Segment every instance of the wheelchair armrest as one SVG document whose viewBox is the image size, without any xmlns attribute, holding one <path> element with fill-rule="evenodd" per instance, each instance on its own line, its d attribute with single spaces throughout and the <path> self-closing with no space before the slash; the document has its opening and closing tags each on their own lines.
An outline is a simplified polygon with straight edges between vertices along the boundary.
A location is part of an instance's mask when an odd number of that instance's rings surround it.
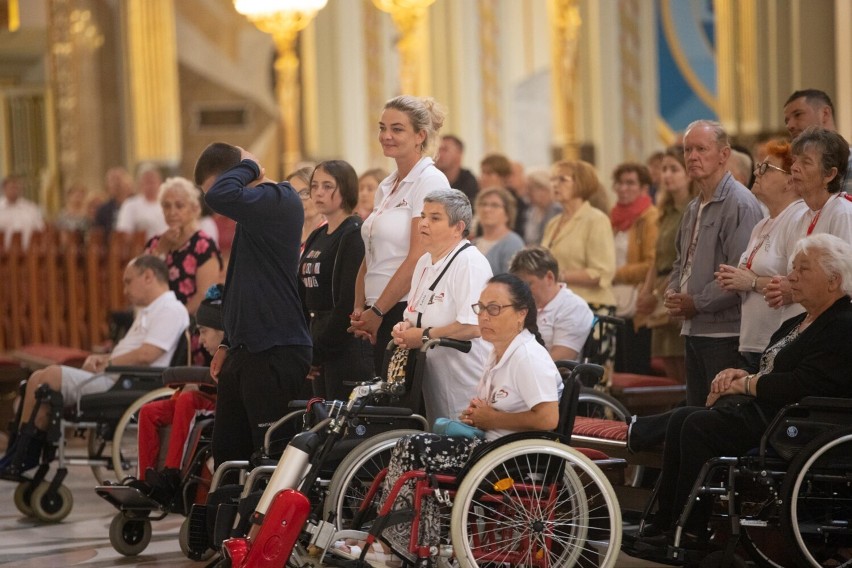
<svg viewBox="0 0 852 568">
<path fill-rule="evenodd" d="M 781 409 L 770 422 L 761 439 L 760 448 L 760 456 L 767 456 L 767 450 L 771 447 L 770 440 L 777 430 L 786 428 L 784 421 L 788 418 L 806 420 L 813 416 L 813 422 L 820 422 L 833 424 L 836 422 L 839 427 L 849 422 L 849 411 L 852 407 L 852 399 L 835 397 L 805 397 L 798 403 L 789 404 Z"/>
<path fill-rule="evenodd" d="M 104 373 L 123 375 L 133 375 L 141 377 L 159 377 L 168 369 L 165 367 L 137 366 L 110 366 L 105 369 Z"/>
<path fill-rule="evenodd" d="M 802 407 L 806 407 L 810 409 L 831 410 L 847 410 L 852 409 L 852 399 L 848 398 L 826 397 L 821 397 L 809 396 L 801 400 L 798 406 Z"/>
<path fill-rule="evenodd" d="M 210 375 L 209 367 L 188 366 L 168 367 L 162 374 L 162 378 L 164 386 L 176 386 L 189 383 L 204 385 L 217 385 Z"/>
</svg>

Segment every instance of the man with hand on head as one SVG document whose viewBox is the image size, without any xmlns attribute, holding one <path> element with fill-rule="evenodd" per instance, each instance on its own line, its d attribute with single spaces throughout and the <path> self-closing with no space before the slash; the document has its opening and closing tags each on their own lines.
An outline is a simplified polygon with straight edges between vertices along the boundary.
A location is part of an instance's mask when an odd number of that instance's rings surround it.
<svg viewBox="0 0 852 568">
<path fill-rule="evenodd" d="M 304 213 L 299 195 L 289 183 L 269 181 L 255 157 L 244 149 L 224 143 L 213 143 L 204 150 L 196 163 L 195 180 L 205 194 L 205 200 L 214 211 L 234 220 L 237 224 L 227 271 L 223 304 L 224 339 L 211 362 L 211 376 L 219 382 L 213 440 L 213 457 L 217 465 L 229 460 L 247 460 L 255 450 L 261 448 L 266 429 L 286 413 L 290 401 L 297 397 L 308 373 L 312 355 L 311 342 L 298 294 L 297 275 Z"/>
</svg>

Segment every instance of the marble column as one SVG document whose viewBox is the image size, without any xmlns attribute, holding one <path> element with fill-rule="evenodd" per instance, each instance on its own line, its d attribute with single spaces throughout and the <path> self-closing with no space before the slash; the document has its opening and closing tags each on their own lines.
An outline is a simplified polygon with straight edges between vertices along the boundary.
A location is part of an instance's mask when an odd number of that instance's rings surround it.
<svg viewBox="0 0 852 568">
<path fill-rule="evenodd" d="M 181 126 L 178 83 L 178 60 L 176 46 L 174 6 L 171 0 L 126 0 L 123 14 L 128 68 L 126 87 L 128 101 L 129 135 L 129 164 L 134 165 L 144 161 L 150 161 L 163 165 L 175 165 L 180 161 L 181 143 Z"/>
</svg>

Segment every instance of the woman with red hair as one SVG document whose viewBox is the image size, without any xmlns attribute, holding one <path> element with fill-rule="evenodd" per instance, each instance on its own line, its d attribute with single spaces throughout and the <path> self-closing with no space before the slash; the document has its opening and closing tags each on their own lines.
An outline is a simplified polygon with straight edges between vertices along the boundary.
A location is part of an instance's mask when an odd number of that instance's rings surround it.
<svg viewBox="0 0 852 568">
<path fill-rule="evenodd" d="M 754 168 L 755 180 L 751 191 L 768 209 L 769 215 L 755 225 L 748 244 L 737 267 L 722 264 L 716 275 L 718 284 L 724 289 L 740 293 L 742 301 L 742 311 L 739 350 L 749 367 L 757 369 L 761 354 L 767 346 L 772 333 L 784 321 L 802 312 L 803 308 L 796 303 L 776 309 L 769 307 L 763 299 L 764 289 L 775 274 L 786 274 L 789 260 L 784 242 L 800 220 L 807 206 L 788 182 L 793 161 L 790 143 L 782 139 L 768 142 L 766 158 Z"/>
</svg>

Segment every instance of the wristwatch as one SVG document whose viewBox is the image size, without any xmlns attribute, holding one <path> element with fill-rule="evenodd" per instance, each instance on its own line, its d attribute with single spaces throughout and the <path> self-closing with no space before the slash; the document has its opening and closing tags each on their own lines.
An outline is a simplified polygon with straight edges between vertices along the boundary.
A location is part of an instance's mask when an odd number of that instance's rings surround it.
<svg viewBox="0 0 852 568">
<path fill-rule="evenodd" d="M 422 341 L 424 344 L 432 339 L 430 335 L 430 330 L 433 328 L 429 327 L 427 327 L 423 330 L 422 337 Z"/>
</svg>

